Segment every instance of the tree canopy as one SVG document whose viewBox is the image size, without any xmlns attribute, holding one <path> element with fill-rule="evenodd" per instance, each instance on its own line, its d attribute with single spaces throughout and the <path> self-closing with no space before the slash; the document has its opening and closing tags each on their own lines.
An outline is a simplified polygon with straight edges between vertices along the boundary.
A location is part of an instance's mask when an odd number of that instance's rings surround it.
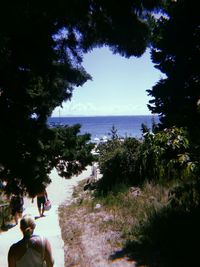
<svg viewBox="0 0 200 267">
<path fill-rule="evenodd" d="M 156 66 L 166 77 L 161 79 L 152 89 L 148 90 L 149 95 L 154 98 L 150 101 L 149 109 L 154 113 L 159 114 L 162 128 L 175 126 L 182 127 L 186 127 L 190 133 L 193 140 L 197 143 L 199 138 L 200 120 L 199 98 L 200 94 L 199 87 L 200 89 L 200 52 L 199 48 L 200 38 L 200 19 L 198 9 L 197 1 L 180 0 L 182 1 L 174 1 L 167 5 L 165 9 L 165 16 L 161 16 L 157 21 L 154 31 L 154 40 L 152 46 L 152 59 Z"/>
<path fill-rule="evenodd" d="M 11 192 L 19 189 L 30 194 L 35 194 L 43 183 L 48 184 L 50 181 L 48 175 L 52 167 L 57 167 L 63 176 L 68 177 L 81 171 L 91 160 L 90 152 L 89 136 L 79 136 L 79 126 L 51 130 L 47 125 L 47 119 L 51 114 L 55 107 L 61 105 L 63 101 L 70 100 L 74 88 L 82 85 L 91 77 L 81 65 L 83 54 L 95 47 L 106 45 L 110 47 L 114 53 L 118 53 L 125 57 L 139 56 L 144 52 L 151 36 L 151 32 L 148 23 L 148 14 L 160 5 L 160 0 L 124 1 L 95 1 L 91 0 L 77 1 L 79 0 L 69 1 L 60 0 L 55 3 L 51 1 L 26 0 L 18 2 L 5 2 L 0 12 L 0 109 L 1 117 L 0 140 L 0 180 L 7 182 L 7 191 Z"/>
</svg>

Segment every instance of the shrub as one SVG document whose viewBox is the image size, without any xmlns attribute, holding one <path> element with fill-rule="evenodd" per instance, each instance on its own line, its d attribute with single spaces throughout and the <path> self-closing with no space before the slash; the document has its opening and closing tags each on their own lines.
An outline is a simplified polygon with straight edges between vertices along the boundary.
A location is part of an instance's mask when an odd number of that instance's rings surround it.
<svg viewBox="0 0 200 267">
<path fill-rule="evenodd" d="M 138 168 L 137 170 L 140 177 L 145 180 L 168 180 L 183 177 L 189 169 L 188 166 L 190 166 L 191 160 L 188 152 L 189 150 L 189 143 L 186 131 L 181 128 L 172 127 L 172 128 L 161 131 L 155 134 L 148 132 L 144 133 L 144 139 L 139 151 L 138 156 L 137 164 Z"/>
<path fill-rule="evenodd" d="M 100 170 L 103 175 L 100 185 L 102 190 L 110 190 L 116 183 L 128 183 L 134 185 L 141 185 L 145 180 L 152 181 L 161 182 L 173 180 L 177 180 L 181 181 L 189 179 L 193 175 L 194 177 L 194 169 L 197 164 L 192 161 L 187 133 L 183 128 L 172 127 L 156 133 L 152 133 L 147 130 L 143 132 L 143 140 L 138 140 L 134 138 L 126 138 L 123 142 L 118 138 L 113 138 L 106 143 L 98 145 L 99 157 L 99 162 Z"/>
<path fill-rule="evenodd" d="M 112 190 L 113 186 L 119 183 L 123 183 L 127 184 L 129 183 L 133 184 L 138 182 L 136 177 L 134 177 L 135 170 L 136 166 L 136 160 L 138 156 L 138 151 L 140 144 L 140 142 L 134 138 L 127 138 L 123 141 L 118 139 L 114 139 L 110 140 L 106 143 L 99 145 L 98 149 L 100 154 L 99 159 L 99 163 L 100 171 L 103 175 L 100 184 L 100 189 L 104 191 Z"/>
</svg>

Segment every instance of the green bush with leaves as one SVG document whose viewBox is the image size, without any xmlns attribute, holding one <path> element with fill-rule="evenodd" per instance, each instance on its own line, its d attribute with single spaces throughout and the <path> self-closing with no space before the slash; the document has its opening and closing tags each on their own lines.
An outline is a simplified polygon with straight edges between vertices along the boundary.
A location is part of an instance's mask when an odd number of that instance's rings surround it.
<svg viewBox="0 0 200 267">
<path fill-rule="evenodd" d="M 132 138 L 127 138 L 122 141 L 117 136 L 109 141 L 98 146 L 99 155 L 99 162 L 100 170 L 103 175 L 101 183 L 103 188 L 111 189 L 116 183 L 130 183 L 133 185 L 138 185 L 147 180 L 160 181 L 169 181 L 175 179 L 181 181 L 190 179 L 191 175 L 194 175 L 194 170 L 196 163 L 192 161 L 187 133 L 183 128 L 172 127 L 172 128 L 157 132 L 155 134 L 146 129 L 143 133 L 143 141 Z"/>
<path fill-rule="evenodd" d="M 169 194 L 170 204 L 172 208 L 177 210 L 183 212 L 189 213 L 198 211 L 199 214 L 200 206 L 200 179 L 188 181 L 184 183 L 178 185 L 171 189 Z"/>
<path fill-rule="evenodd" d="M 144 133 L 144 139 L 140 148 L 138 155 L 138 159 L 137 164 L 138 168 L 137 170 L 140 177 L 145 180 L 169 180 L 177 178 L 182 178 L 189 172 L 192 167 L 189 151 L 189 142 L 187 136 L 187 132 L 182 128 L 171 127 L 172 128 L 161 131 L 155 134 L 148 131 Z"/>
<path fill-rule="evenodd" d="M 100 171 L 103 175 L 103 176 L 100 182 L 100 188 L 104 191 L 110 190 L 117 184 L 121 184 L 123 183 L 127 184 L 131 183 L 132 184 L 139 182 L 133 179 L 138 179 L 134 175 L 136 167 L 136 160 L 138 157 L 138 151 L 141 144 L 137 139 L 133 138 L 127 138 L 122 141 L 118 138 L 110 139 L 107 143 L 100 144 L 98 147 L 99 155 L 100 153 L 99 159 L 99 163 Z"/>
</svg>

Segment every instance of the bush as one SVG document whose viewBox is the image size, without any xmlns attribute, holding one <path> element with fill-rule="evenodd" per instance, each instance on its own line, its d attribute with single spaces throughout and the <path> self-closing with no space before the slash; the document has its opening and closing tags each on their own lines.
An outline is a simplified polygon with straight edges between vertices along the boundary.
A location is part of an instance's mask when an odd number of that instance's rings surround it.
<svg viewBox="0 0 200 267">
<path fill-rule="evenodd" d="M 140 176 L 140 179 L 146 180 L 157 180 L 155 181 L 178 179 L 183 177 L 190 168 L 187 166 L 191 166 L 191 162 L 188 151 L 189 151 L 189 143 L 185 129 L 179 128 L 174 127 L 170 129 L 166 129 L 155 134 L 148 132 L 144 133 L 144 139 L 139 151 L 138 155 L 137 166 L 138 176 Z"/>
<path fill-rule="evenodd" d="M 132 138 L 127 138 L 123 141 L 116 137 L 106 143 L 98 145 L 99 157 L 99 162 L 100 170 L 103 175 L 101 183 L 101 188 L 109 190 L 117 183 L 129 183 L 133 185 L 138 185 L 147 180 L 150 181 L 152 180 L 157 182 L 176 179 L 181 180 L 185 179 L 191 175 L 195 165 L 190 158 L 189 149 L 189 143 L 186 131 L 181 128 L 172 127 L 171 129 L 166 129 L 155 134 L 145 131 L 143 135 L 143 141 Z"/>
<path fill-rule="evenodd" d="M 190 181 L 179 185 L 170 190 L 169 197 L 170 197 L 170 201 L 172 208 L 178 211 L 189 213 L 192 212 L 199 212 L 200 208 L 200 181 L 199 179 L 195 181 Z"/>
<path fill-rule="evenodd" d="M 138 149 L 141 144 L 137 139 L 133 138 L 127 138 L 123 141 L 118 139 L 114 139 L 110 140 L 106 143 L 99 145 L 98 150 L 100 155 L 99 158 L 99 165 L 100 171 L 103 175 L 99 185 L 100 189 L 104 191 L 108 191 L 112 189 L 114 185 L 122 183 L 127 184 L 138 184 L 137 177 L 134 177 L 136 166 L 136 160 L 138 157 Z"/>
<path fill-rule="evenodd" d="M 11 216 L 9 203 L 8 202 L 3 195 L 3 193 L 0 188 L 0 228 L 4 229 L 3 228 L 5 227 L 5 223 L 10 221 L 12 216 Z"/>
</svg>

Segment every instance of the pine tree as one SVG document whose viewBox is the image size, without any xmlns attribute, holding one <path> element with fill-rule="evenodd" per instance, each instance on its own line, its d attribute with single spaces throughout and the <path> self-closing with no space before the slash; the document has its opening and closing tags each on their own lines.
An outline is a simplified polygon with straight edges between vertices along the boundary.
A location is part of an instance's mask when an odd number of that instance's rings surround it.
<svg viewBox="0 0 200 267">
<path fill-rule="evenodd" d="M 148 90 L 149 95 L 154 98 L 150 100 L 149 109 L 154 113 L 159 114 L 162 128 L 174 126 L 182 127 L 186 127 L 189 131 L 193 140 L 198 141 L 200 125 L 199 99 L 200 95 L 200 52 L 199 48 L 200 38 L 200 19 L 198 9 L 198 1 L 181 0 L 183 1 L 173 1 L 167 6 L 165 15 L 159 18 L 154 31 L 154 39 L 152 53 L 152 59 L 156 66 L 165 76 L 152 89 Z"/>
</svg>

